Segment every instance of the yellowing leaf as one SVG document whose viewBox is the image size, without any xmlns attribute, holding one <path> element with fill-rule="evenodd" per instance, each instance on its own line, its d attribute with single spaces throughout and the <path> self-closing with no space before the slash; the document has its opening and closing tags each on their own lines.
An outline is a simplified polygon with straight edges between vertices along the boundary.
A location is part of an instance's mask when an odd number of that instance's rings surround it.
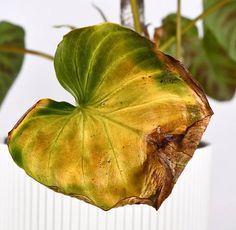
<svg viewBox="0 0 236 230">
<path fill-rule="evenodd" d="M 64 88 L 74 95 L 77 105 L 73 106 L 65 102 L 58 102 L 48 99 L 44 99 L 40 101 L 30 109 L 10 133 L 8 142 L 10 153 L 17 164 L 21 167 L 32 177 L 41 183 L 59 192 L 82 199 L 105 210 L 126 204 L 145 203 L 157 208 L 170 193 L 178 177 L 199 143 L 201 136 L 207 125 L 212 112 L 202 91 L 181 64 L 174 59 L 158 51 L 152 42 L 129 29 L 109 23 L 75 30 L 66 35 L 58 47 L 55 58 L 55 67 L 58 79 Z"/>
</svg>

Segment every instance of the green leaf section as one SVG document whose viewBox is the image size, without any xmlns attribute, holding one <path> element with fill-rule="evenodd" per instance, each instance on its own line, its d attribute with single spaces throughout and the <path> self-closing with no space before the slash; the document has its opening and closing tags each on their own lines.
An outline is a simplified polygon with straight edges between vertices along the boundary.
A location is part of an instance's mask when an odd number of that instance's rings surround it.
<svg viewBox="0 0 236 230">
<path fill-rule="evenodd" d="M 30 109 L 10 133 L 8 143 L 10 152 L 17 164 L 21 167 L 32 177 L 41 183 L 59 192 L 82 199 L 105 210 L 129 203 L 145 203 L 158 208 L 165 198 L 169 195 L 176 180 L 193 153 L 199 142 L 205 126 L 200 125 L 212 112 L 202 92 L 179 62 L 158 51 L 153 43 L 133 31 L 115 24 L 107 23 L 75 30 L 66 35 L 58 47 L 55 58 L 55 69 L 61 85 L 75 97 L 77 105 L 73 106 L 64 102 L 58 102 L 48 99 L 43 99 Z M 192 127 L 198 127 L 195 135 Z"/>
<path fill-rule="evenodd" d="M 13 47 L 24 48 L 24 30 L 20 27 L 18 26 L 5 21 L 1 21 L 3 22 L 0 22 L 0 105 L 8 91 L 18 74 L 21 68 L 23 62 L 24 56 L 23 54 L 16 54 L 7 52 L 2 49 L 8 47 Z"/>
<path fill-rule="evenodd" d="M 207 27 L 211 32 L 220 44 L 227 52 L 230 58 L 234 60 L 236 63 L 236 8 L 236 1 L 233 0 L 229 3 L 224 5 L 222 8 L 206 17 L 204 21 L 205 22 Z M 218 2 L 220 2 L 220 0 L 205 0 L 203 1 L 204 9 L 205 9 Z"/>
<path fill-rule="evenodd" d="M 73 94 L 78 104 L 83 105 L 92 104 L 96 102 L 108 93 L 112 93 L 117 86 L 121 82 L 125 83 L 126 80 L 131 80 L 136 72 L 138 73 L 140 68 L 145 67 L 146 63 L 149 61 L 153 63 L 152 70 L 155 71 L 160 68 L 161 63 L 156 59 L 154 54 L 150 52 L 152 48 L 152 43 L 148 44 L 146 40 L 135 33 L 126 28 L 118 26 L 114 24 L 109 24 L 109 31 L 107 28 L 107 23 L 101 26 L 89 27 L 85 29 L 78 30 L 65 36 L 64 42 L 59 45 L 56 55 L 55 66 L 58 79 L 64 88 Z M 104 58 L 104 52 L 106 49 L 106 55 Z M 109 85 L 109 91 L 105 88 Z M 141 67 L 135 65 L 139 63 Z M 117 69 L 121 69 L 123 71 L 117 71 Z M 101 91 L 102 87 L 106 90 Z M 125 60 L 128 62 L 124 65 Z M 110 44 L 114 44 L 112 48 Z M 115 74 L 117 77 L 113 78 Z"/>
<path fill-rule="evenodd" d="M 188 67 L 193 76 L 202 86 L 207 94 L 213 98 L 219 100 L 227 100 L 231 99 L 234 95 L 236 86 L 236 62 L 232 60 L 229 56 L 228 52 L 222 47 L 210 30 L 204 27 L 204 34 L 203 38 L 200 38 L 197 27 L 195 26 L 184 34 L 183 33 L 182 41 L 183 57 L 185 65 Z M 176 14 L 172 14 L 163 19 L 163 25 L 160 30 L 163 32 L 158 34 L 160 34 L 158 42 L 163 45 L 167 39 L 175 35 L 176 29 L 175 23 L 176 23 Z M 175 54 L 175 43 L 166 51 L 168 54 L 173 55 Z M 182 27 L 184 28 L 191 20 L 182 16 Z"/>
</svg>

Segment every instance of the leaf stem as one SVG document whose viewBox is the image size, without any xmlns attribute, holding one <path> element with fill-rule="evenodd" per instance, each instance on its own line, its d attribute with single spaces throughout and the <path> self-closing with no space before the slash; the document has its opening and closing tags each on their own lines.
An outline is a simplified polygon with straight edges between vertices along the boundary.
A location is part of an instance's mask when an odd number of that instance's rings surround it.
<svg viewBox="0 0 236 230">
<path fill-rule="evenodd" d="M 137 0 L 130 0 L 131 4 L 132 14 L 133 15 L 134 27 L 135 31 L 141 34 L 142 32 L 142 28 L 140 20 L 139 9 L 138 5 Z"/>
<path fill-rule="evenodd" d="M 179 61 L 181 58 L 181 41 L 182 37 L 181 32 L 181 0 L 177 0 L 177 11 L 176 28 L 176 57 Z"/>
<path fill-rule="evenodd" d="M 187 26 L 182 29 L 182 35 L 184 34 L 190 29 L 200 20 L 206 17 L 210 14 L 218 10 L 224 6 L 225 5 L 233 1 L 234 0 L 223 0 L 213 5 L 208 8 L 198 16 L 192 20 L 192 21 L 187 24 Z M 165 42 L 159 49 L 163 51 L 164 51 L 168 48 L 176 41 L 176 37 L 174 36 L 173 36 Z"/>
<path fill-rule="evenodd" d="M 104 22 L 108 22 L 108 20 L 104 13 L 101 9 L 101 7 L 100 9 L 97 5 L 93 4 L 92 3 L 93 8 L 95 8 L 98 12 L 102 18 Z"/>
<path fill-rule="evenodd" d="M 61 28 L 70 28 L 68 29 L 73 30 L 77 28 L 78 27 L 73 26 L 73 25 L 64 24 L 62 25 L 55 25 L 52 27 L 60 29 Z"/>
<path fill-rule="evenodd" d="M 0 44 L 0 53 L 1 51 L 4 52 L 12 53 L 23 54 L 30 54 L 38 56 L 44 58 L 51 60 L 54 60 L 54 57 L 48 54 L 44 53 L 40 51 L 33 50 L 21 48 L 20 47 L 6 46 L 1 46 Z"/>
</svg>

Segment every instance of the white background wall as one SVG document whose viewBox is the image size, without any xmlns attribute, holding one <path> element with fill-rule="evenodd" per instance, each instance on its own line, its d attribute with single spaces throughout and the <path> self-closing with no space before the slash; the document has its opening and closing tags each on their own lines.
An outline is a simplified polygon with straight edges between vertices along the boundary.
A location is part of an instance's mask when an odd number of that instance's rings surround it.
<svg viewBox="0 0 236 230">
<path fill-rule="evenodd" d="M 27 47 L 47 52 L 53 54 L 59 41 L 62 39 L 63 34 L 67 32 L 67 29 L 56 29 L 52 28 L 53 25 L 68 24 L 74 25 L 78 27 L 102 22 L 101 18 L 97 12 L 91 6 L 92 1 L 78 0 L 6 0 L 0 2 L 0 20 L 8 20 L 21 25 L 26 29 L 26 41 Z M 236 136 L 236 96 L 232 101 L 225 103 L 221 103 L 210 100 L 213 109 L 215 114 L 205 135 L 205 139 L 213 144 L 214 149 L 213 162 L 212 187 L 210 223 L 209 230 L 236 230 L 236 185 L 235 172 L 236 152 L 235 148 Z M 57 81 L 54 73 L 53 64 L 49 61 L 33 56 L 27 55 L 20 75 L 13 86 L 4 103 L 0 111 L 0 137 L 5 136 L 24 112 L 38 100 L 42 98 L 50 98 L 60 101 L 65 100 L 73 103 L 73 98 L 62 89 Z M 157 1 L 151 0 L 146 0 L 146 14 L 147 22 L 151 22 L 154 25 L 159 25 L 161 18 L 168 13 L 175 10 L 176 4 L 174 0 Z M 111 22 L 119 22 L 119 0 L 93 0 L 93 3 L 101 7 Z M 195 16 L 199 14 L 201 10 L 201 1 L 195 0 L 183 0 L 183 13 L 187 16 Z"/>
</svg>

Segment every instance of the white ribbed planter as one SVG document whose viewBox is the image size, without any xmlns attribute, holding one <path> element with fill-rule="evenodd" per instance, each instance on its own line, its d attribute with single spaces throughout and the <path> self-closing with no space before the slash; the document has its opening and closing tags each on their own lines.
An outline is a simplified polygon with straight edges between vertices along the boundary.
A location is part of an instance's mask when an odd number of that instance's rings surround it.
<svg viewBox="0 0 236 230">
<path fill-rule="evenodd" d="M 26 175 L 22 169 L 18 168 L 11 158 L 6 145 L 0 144 L 0 229 L 3 230 L 207 230 L 208 214 L 208 204 L 210 177 L 211 155 L 211 147 L 209 146 L 197 150 L 193 158 L 189 163 L 179 179 L 171 195 L 163 204 L 158 212 L 149 206 L 139 205 L 127 206 L 106 212 L 73 198 L 61 195 L 50 190 L 41 185 Z"/>
</svg>

